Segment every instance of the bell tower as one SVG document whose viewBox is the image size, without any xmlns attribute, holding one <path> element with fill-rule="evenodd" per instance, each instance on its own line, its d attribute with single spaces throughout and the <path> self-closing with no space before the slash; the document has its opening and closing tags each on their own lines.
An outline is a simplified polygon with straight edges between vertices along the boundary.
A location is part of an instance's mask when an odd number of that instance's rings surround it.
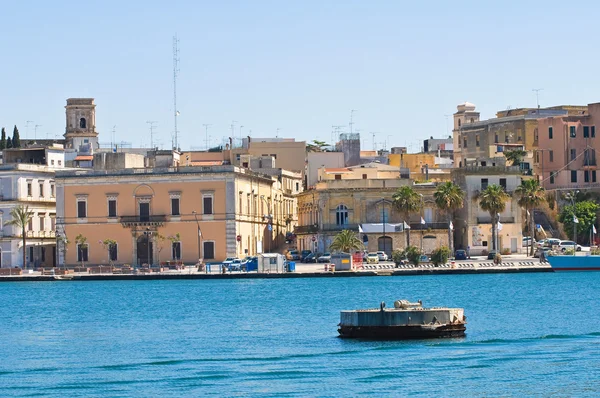
<svg viewBox="0 0 600 398">
<path fill-rule="evenodd" d="M 93 154 L 94 150 L 98 148 L 98 133 L 96 132 L 95 117 L 95 106 L 93 98 L 67 98 L 66 113 L 65 148 L 75 149 L 79 153 L 88 153 Z"/>
</svg>

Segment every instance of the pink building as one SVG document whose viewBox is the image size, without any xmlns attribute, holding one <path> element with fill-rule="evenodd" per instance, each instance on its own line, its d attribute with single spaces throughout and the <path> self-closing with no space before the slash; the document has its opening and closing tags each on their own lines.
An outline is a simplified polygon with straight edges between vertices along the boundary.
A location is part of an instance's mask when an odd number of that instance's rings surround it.
<svg viewBox="0 0 600 398">
<path fill-rule="evenodd" d="M 564 189 L 579 188 L 587 186 L 598 186 L 600 182 L 597 170 L 596 152 L 600 147 L 600 138 L 596 134 L 596 126 L 600 126 L 600 103 L 588 104 L 588 111 L 581 111 L 581 115 L 559 116 L 549 117 L 538 120 L 537 140 L 538 144 L 535 151 L 534 162 L 535 174 L 539 175 L 543 187 L 547 189 Z"/>
</svg>

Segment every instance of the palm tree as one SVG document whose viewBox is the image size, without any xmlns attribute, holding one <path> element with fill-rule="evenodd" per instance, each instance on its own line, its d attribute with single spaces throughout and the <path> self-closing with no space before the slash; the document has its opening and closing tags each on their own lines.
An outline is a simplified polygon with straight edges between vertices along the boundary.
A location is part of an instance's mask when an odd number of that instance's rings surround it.
<svg viewBox="0 0 600 398">
<path fill-rule="evenodd" d="M 34 213 L 29 210 L 28 206 L 19 205 L 10 211 L 11 220 L 5 222 L 4 226 L 15 226 L 21 229 L 22 235 L 22 246 L 23 268 L 26 268 L 26 228 L 32 218 Z"/>
<path fill-rule="evenodd" d="M 518 204 L 525 208 L 526 212 L 529 216 L 527 220 L 529 227 L 531 242 L 533 242 L 534 232 L 534 208 L 540 206 L 545 200 L 545 190 L 540 185 L 538 179 L 524 179 L 514 192 L 519 196 Z M 532 244 L 529 255 L 533 256 L 534 252 L 534 247 Z"/>
<path fill-rule="evenodd" d="M 497 245 L 497 227 L 499 219 L 499 214 L 505 210 L 506 206 L 506 201 L 510 199 L 510 197 L 500 185 L 492 184 L 478 194 L 479 205 L 483 211 L 488 211 L 492 219 L 492 246 L 493 250 L 498 250 Z"/>
<path fill-rule="evenodd" d="M 422 205 L 421 196 L 410 186 L 402 186 L 392 195 L 392 201 L 394 208 L 402 213 L 404 217 L 404 221 L 408 226 L 410 223 L 410 213 L 419 211 Z M 407 235 L 407 241 L 406 246 L 410 246 L 410 228 L 406 229 Z"/>
<path fill-rule="evenodd" d="M 329 248 L 332 251 L 349 252 L 353 250 L 360 250 L 363 248 L 363 244 L 353 231 L 349 230 L 343 230 L 336 235 L 332 243 Z"/>
<path fill-rule="evenodd" d="M 464 191 L 457 185 L 452 182 L 447 182 L 438 186 L 436 191 L 433 196 L 436 204 L 439 209 L 447 213 L 448 221 L 448 237 L 449 247 L 451 255 L 454 253 L 453 236 L 451 225 L 454 211 L 463 207 L 464 201 Z"/>
</svg>

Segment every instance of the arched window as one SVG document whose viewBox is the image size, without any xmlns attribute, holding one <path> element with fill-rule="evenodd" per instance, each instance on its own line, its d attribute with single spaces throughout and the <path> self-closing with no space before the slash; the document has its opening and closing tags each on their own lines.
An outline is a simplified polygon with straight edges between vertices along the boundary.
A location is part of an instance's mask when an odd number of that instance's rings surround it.
<svg viewBox="0 0 600 398">
<path fill-rule="evenodd" d="M 389 221 L 389 205 L 387 206 L 384 204 L 380 212 L 380 218 L 382 223 L 388 223 Z"/>
<path fill-rule="evenodd" d="M 472 123 L 474 123 L 474 118 L 471 118 L 470 121 Z"/>
<path fill-rule="evenodd" d="M 80 118 L 79 124 L 80 126 L 80 128 L 86 128 L 86 119 L 84 118 Z"/>
<path fill-rule="evenodd" d="M 344 205 L 339 205 L 336 210 L 336 225 L 347 225 L 348 223 L 348 210 L 346 206 Z"/>
<path fill-rule="evenodd" d="M 461 125 L 461 121 L 462 120 L 458 119 L 458 127 L 462 126 Z"/>
</svg>

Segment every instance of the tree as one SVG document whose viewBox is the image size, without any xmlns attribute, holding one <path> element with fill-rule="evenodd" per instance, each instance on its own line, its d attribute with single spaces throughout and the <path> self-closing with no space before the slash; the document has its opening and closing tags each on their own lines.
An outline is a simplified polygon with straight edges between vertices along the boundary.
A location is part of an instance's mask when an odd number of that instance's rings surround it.
<svg viewBox="0 0 600 398">
<path fill-rule="evenodd" d="M 506 207 L 506 202 L 511 198 L 500 185 L 492 184 L 478 194 L 478 198 L 481 209 L 489 212 L 492 220 L 492 250 L 498 250 L 497 245 L 497 230 L 499 219 L 499 213 L 503 212 Z"/>
<path fill-rule="evenodd" d="M 33 211 L 30 211 L 28 206 L 19 205 L 19 206 L 13 208 L 10 212 L 11 219 L 3 224 L 6 226 L 14 226 L 21 229 L 22 239 L 22 252 L 23 268 L 26 268 L 26 228 L 33 216 Z"/>
<path fill-rule="evenodd" d="M 15 124 L 13 131 L 12 144 L 13 148 L 19 148 L 21 147 L 20 138 L 19 132 L 17 127 Z"/>
<path fill-rule="evenodd" d="M 63 261 L 66 261 L 66 256 L 68 248 L 68 243 L 69 245 L 70 241 L 66 235 L 58 234 L 57 232 L 57 245 L 59 246 L 59 250 L 61 250 L 63 255 Z"/>
<path fill-rule="evenodd" d="M 6 141 L 6 149 L 10 149 L 13 148 L 12 141 L 11 137 L 8 137 Z"/>
<path fill-rule="evenodd" d="M 327 145 L 324 141 L 314 140 L 313 139 L 312 143 L 307 143 L 306 148 L 307 152 L 323 152 L 326 147 L 330 146 L 328 143 Z"/>
<path fill-rule="evenodd" d="M 0 150 L 2 150 L 6 149 L 7 140 L 6 139 L 6 132 L 4 127 L 3 126 L 1 130 L 0 143 Z"/>
<path fill-rule="evenodd" d="M 83 251 L 83 247 L 87 245 L 87 238 L 81 234 L 78 234 L 75 239 L 75 242 L 78 247 L 78 252 L 81 259 L 82 266 L 83 268 L 85 260 L 84 261 Z"/>
<path fill-rule="evenodd" d="M 357 237 L 354 231 L 348 230 L 344 230 L 336 235 L 332 243 L 329 248 L 332 251 L 336 251 L 349 253 L 353 250 L 360 250 L 363 248 L 363 244 L 361 240 Z"/>
<path fill-rule="evenodd" d="M 160 262 L 160 254 L 164 248 L 164 242 L 165 242 L 167 238 L 163 235 L 157 232 L 153 235 L 156 243 L 157 249 L 157 262 L 160 268 L 161 263 Z"/>
<path fill-rule="evenodd" d="M 596 215 L 600 207 L 599 205 L 592 201 L 582 201 L 574 203 L 576 205 L 567 205 L 563 206 L 558 218 L 561 223 L 563 223 L 565 231 L 572 240 L 576 240 L 573 215 L 575 215 L 578 222 L 576 225 L 577 230 L 589 232 L 596 219 Z M 587 234 L 582 234 L 582 236 L 587 236 Z"/>
<path fill-rule="evenodd" d="M 457 185 L 452 182 L 447 182 L 438 186 L 434 195 L 434 199 L 437 207 L 446 213 L 448 218 L 448 240 L 450 253 L 454 253 L 453 235 L 451 226 L 454 212 L 458 209 L 462 208 L 464 204 L 464 191 Z"/>
<path fill-rule="evenodd" d="M 99 242 L 107 252 L 109 260 L 109 264 L 112 268 L 113 264 L 113 260 L 111 254 L 111 250 L 116 249 L 117 241 L 112 239 L 106 239 L 99 241 Z"/>
<path fill-rule="evenodd" d="M 422 206 L 421 196 L 410 186 L 402 186 L 392 195 L 392 201 L 394 208 L 403 214 L 404 222 L 408 225 L 410 225 L 410 213 L 419 211 Z M 407 240 L 406 245 L 410 246 L 410 228 L 406 229 Z"/>
<path fill-rule="evenodd" d="M 533 242 L 534 236 L 534 208 L 540 206 L 545 200 L 545 190 L 540 185 L 538 179 L 526 179 L 521 181 L 521 184 L 516 188 L 515 193 L 519 198 L 518 203 L 520 206 L 525 208 L 527 221 L 529 226 L 529 234 L 531 238 L 531 242 Z M 534 256 L 534 247 L 532 243 L 529 255 Z"/>
<path fill-rule="evenodd" d="M 431 255 L 431 261 L 437 268 L 440 264 L 441 265 L 447 264 L 451 251 L 447 246 L 442 246 L 439 248 L 434 250 Z"/>
<path fill-rule="evenodd" d="M 527 155 L 527 151 L 520 149 L 517 149 L 513 150 L 505 151 L 504 154 L 506 160 L 511 162 L 511 165 L 520 165 L 520 164 L 525 156 Z"/>
<path fill-rule="evenodd" d="M 415 265 L 419 265 L 420 262 L 421 250 L 415 246 L 410 245 L 408 246 L 407 246 L 403 253 L 403 257 L 407 258 L 409 262 Z"/>
<path fill-rule="evenodd" d="M 168 238 L 171 242 L 171 246 L 173 249 L 173 243 L 180 242 L 181 240 L 180 233 L 176 233 L 176 234 L 169 236 Z M 174 254 L 175 260 L 178 261 L 180 260 L 180 256 L 177 256 L 177 251 L 175 251 Z M 179 255 L 181 254 L 179 251 Z M 180 245 L 179 248 L 181 247 Z"/>
</svg>

